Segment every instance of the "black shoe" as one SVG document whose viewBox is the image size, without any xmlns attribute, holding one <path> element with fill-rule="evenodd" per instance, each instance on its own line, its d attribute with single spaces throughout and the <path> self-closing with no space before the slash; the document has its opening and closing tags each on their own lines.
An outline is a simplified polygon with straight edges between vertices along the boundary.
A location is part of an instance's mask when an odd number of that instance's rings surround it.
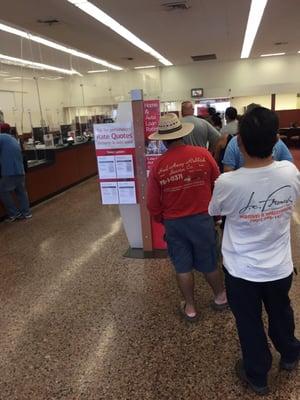
<svg viewBox="0 0 300 400">
<path fill-rule="evenodd" d="M 268 386 L 258 386 L 252 383 L 247 376 L 243 365 L 243 361 L 242 360 L 238 360 L 235 366 L 235 371 L 237 376 L 242 382 L 247 384 L 257 395 L 261 395 L 261 396 L 269 394 L 270 391 L 269 390 Z"/>
<path fill-rule="evenodd" d="M 280 362 L 279 367 L 281 370 L 285 370 L 290 372 L 294 370 L 298 367 L 300 355 L 300 353 L 299 352 L 298 358 L 293 362 L 287 362 L 281 359 Z"/>
</svg>

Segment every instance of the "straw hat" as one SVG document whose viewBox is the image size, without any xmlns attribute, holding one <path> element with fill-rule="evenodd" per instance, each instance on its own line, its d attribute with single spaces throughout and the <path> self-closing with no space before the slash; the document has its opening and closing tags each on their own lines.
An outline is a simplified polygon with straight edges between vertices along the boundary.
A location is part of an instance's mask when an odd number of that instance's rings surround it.
<svg viewBox="0 0 300 400">
<path fill-rule="evenodd" d="M 159 124 L 158 131 L 150 135 L 149 138 L 151 140 L 171 140 L 178 139 L 187 135 L 194 129 L 194 124 L 190 123 L 181 123 L 176 114 L 172 113 L 169 113 L 161 116 Z"/>
</svg>

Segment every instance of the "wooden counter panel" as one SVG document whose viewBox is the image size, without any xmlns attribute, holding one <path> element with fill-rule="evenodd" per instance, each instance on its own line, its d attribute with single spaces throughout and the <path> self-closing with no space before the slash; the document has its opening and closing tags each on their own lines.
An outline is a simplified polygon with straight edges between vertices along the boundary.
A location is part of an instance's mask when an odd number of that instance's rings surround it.
<svg viewBox="0 0 300 400">
<path fill-rule="evenodd" d="M 79 150 L 77 155 L 78 157 L 79 175 L 79 179 L 83 179 L 89 176 L 91 176 L 91 174 L 97 173 L 97 161 L 96 157 L 95 148 L 94 146 L 84 146 Z"/>
<path fill-rule="evenodd" d="M 58 171 L 57 179 L 57 183 L 58 191 L 65 187 L 69 186 L 79 181 L 79 174 L 78 157 L 77 152 L 78 154 L 78 148 L 73 148 L 66 151 L 61 151 L 56 154 L 55 163 L 57 167 L 57 173 Z"/>
<path fill-rule="evenodd" d="M 77 145 L 63 150 L 55 151 L 55 158 L 53 162 L 47 165 L 40 166 L 29 169 L 26 175 L 26 185 L 31 205 L 32 204 L 50 197 L 79 182 L 93 175 L 97 175 L 97 164 L 94 143 L 85 143 L 87 144 Z M 0 202 L 0 218 L 5 215 L 5 210 Z"/>
<path fill-rule="evenodd" d="M 26 186 L 31 204 L 38 201 L 41 199 L 46 198 L 49 194 L 54 193 L 58 191 L 57 178 L 58 173 L 56 164 L 51 164 L 35 169 L 29 170 L 26 176 Z"/>
</svg>

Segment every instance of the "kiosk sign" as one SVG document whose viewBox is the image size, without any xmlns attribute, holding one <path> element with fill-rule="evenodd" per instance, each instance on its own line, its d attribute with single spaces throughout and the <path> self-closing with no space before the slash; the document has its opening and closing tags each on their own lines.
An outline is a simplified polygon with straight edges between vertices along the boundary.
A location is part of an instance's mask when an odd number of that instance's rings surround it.
<svg viewBox="0 0 300 400">
<path fill-rule="evenodd" d="M 131 122 L 126 123 L 94 124 L 94 133 L 96 149 L 97 150 L 122 149 L 127 148 L 133 148 L 135 147 L 133 127 Z"/>
<path fill-rule="evenodd" d="M 94 134 L 97 160 L 102 204 L 137 204 L 136 192 L 135 171 L 135 147 L 133 127 L 130 121 L 125 123 L 94 124 Z"/>
</svg>

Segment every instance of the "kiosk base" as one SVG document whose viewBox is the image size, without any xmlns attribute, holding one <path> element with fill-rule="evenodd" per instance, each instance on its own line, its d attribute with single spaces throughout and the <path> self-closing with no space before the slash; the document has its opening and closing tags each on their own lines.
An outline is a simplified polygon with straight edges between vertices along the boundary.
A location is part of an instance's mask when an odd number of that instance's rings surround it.
<svg viewBox="0 0 300 400">
<path fill-rule="evenodd" d="M 144 251 L 143 249 L 139 248 L 133 248 L 129 247 L 125 254 L 123 256 L 127 258 L 142 259 L 149 259 L 154 258 L 163 259 L 168 257 L 168 255 L 167 250 L 162 250 Z"/>
</svg>

